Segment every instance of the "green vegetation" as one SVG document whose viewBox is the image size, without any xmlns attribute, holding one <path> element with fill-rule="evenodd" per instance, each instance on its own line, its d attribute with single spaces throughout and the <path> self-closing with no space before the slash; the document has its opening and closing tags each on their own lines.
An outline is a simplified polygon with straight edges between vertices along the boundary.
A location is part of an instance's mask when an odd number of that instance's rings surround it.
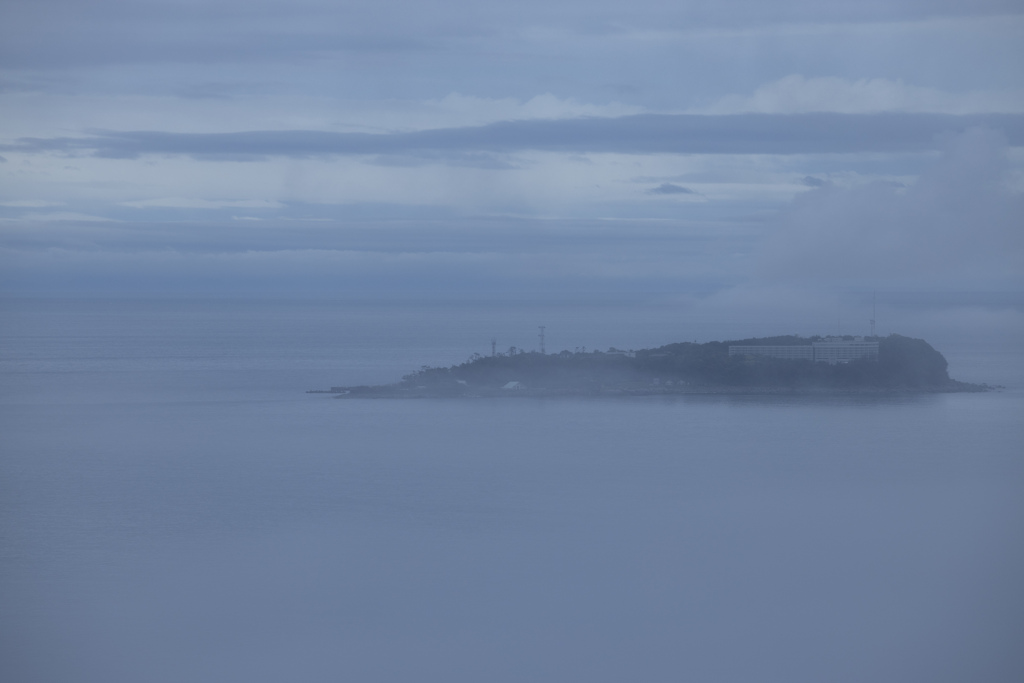
<svg viewBox="0 0 1024 683">
<path fill-rule="evenodd" d="M 380 387 L 337 388 L 350 396 L 479 396 L 518 393 L 533 395 L 621 394 L 806 391 L 964 391 L 984 389 L 949 379 L 945 357 L 923 340 L 894 335 L 879 339 L 879 355 L 836 364 L 758 356 L 728 355 L 729 345 L 808 345 L 821 339 L 792 336 L 705 343 L 677 343 L 631 352 L 617 350 L 547 354 L 511 351 L 486 357 L 475 354 L 463 364 L 445 368 L 426 367 L 403 378 L 399 384 Z"/>
</svg>

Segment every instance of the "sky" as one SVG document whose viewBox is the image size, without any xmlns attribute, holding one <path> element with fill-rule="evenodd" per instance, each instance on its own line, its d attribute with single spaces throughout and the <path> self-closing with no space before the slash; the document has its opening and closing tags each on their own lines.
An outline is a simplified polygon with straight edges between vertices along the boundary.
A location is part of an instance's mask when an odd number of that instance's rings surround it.
<svg viewBox="0 0 1024 683">
<path fill-rule="evenodd" d="M 516 2 L 136 0 L 8 0 L 0 6 L 0 294 L 194 294 L 343 296 L 355 293 L 461 293 L 672 292 L 756 305 L 767 299 L 821 297 L 823 292 L 1023 292 L 1024 283 L 1024 5 L 1003 0 L 950 0 L 622 2 L 558 0 Z"/>
</svg>

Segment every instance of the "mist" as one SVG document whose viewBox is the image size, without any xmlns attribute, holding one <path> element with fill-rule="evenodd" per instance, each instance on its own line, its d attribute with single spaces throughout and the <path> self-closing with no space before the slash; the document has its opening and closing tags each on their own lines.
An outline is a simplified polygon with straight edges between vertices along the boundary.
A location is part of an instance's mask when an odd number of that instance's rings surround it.
<svg viewBox="0 0 1024 683">
<path fill-rule="evenodd" d="M 867 3 L 633 2 L 326 3 L 13 0 L 0 5 L 0 564 L 0 679 L 14 683 L 210 681 L 858 681 L 1017 681 L 1024 678 L 1024 530 L 1022 513 L 1024 352 L 1024 12 L 1007 0 Z M 832 337 L 891 339 L 925 351 L 936 379 L 925 386 L 876 365 L 763 364 L 713 341 Z M 642 371 L 545 394 L 557 357 L 587 365 L 649 349 Z M 447 369 L 515 348 L 534 374 L 507 363 L 486 392 Z M 712 349 L 704 376 L 730 380 L 680 386 L 681 349 Z M 418 387 L 429 371 L 448 382 L 432 396 Z"/>
</svg>

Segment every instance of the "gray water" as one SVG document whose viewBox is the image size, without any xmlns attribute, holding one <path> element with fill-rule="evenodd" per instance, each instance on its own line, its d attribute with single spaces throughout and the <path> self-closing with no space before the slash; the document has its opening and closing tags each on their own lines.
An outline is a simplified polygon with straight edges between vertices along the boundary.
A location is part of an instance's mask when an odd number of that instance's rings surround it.
<svg viewBox="0 0 1024 683">
<path fill-rule="evenodd" d="M 583 346 L 626 348 L 755 334 L 726 319 L 684 320 L 666 301 L 337 302 L 7 300 L 2 303 L 0 418 L 0 679 L 14 682 L 343 681 L 1019 681 L 1024 671 L 1024 355 L 1014 339 L 941 328 L 926 330 L 958 379 L 1004 384 L 1006 390 L 982 394 L 869 397 L 693 396 L 673 399 L 341 401 L 303 391 L 338 384 L 393 381 L 423 364 L 446 365 L 498 345 L 534 348 L 537 324 L 547 324 L 548 351 Z"/>
</svg>

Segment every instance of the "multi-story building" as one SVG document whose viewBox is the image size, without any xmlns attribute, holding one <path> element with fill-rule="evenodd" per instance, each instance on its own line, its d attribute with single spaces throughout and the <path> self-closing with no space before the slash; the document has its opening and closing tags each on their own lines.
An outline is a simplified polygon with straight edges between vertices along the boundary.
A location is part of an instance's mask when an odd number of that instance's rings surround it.
<svg viewBox="0 0 1024 683">
<path fill-rule="evenodd" d="M 856 337 L 852 340 L 845 340 L 839 337 L 829 337 L 822 341 L 812 343 L 815 361 L 826 362 L 830 364 L 843 363 L 860 358 L 869 357 L 877 358 L 879 350 L 879 341 L 866 341 L 861 337 Z"/>
<path fill-rule="evenodd" d="M 769 356 L 769 357 L 799 360 L 814 360 L 814 350 L 811 344 L 805 345 L 729 345 L 729 356 L 740 355 Z"/>
<path fill-rule="evenodd" d="M 807 360 L 832 364 L 848 362 L 862 357 L 877 357 L 879 346 L 878 341 L 866 341 L 861 337 L 854 337 L 851 341 L 840 337 L 828 337 L 823 340 L 804 345 L 729 345 L 729 356 L 742 355 L 765 356 L 777 358 Z"/>
</svg>

